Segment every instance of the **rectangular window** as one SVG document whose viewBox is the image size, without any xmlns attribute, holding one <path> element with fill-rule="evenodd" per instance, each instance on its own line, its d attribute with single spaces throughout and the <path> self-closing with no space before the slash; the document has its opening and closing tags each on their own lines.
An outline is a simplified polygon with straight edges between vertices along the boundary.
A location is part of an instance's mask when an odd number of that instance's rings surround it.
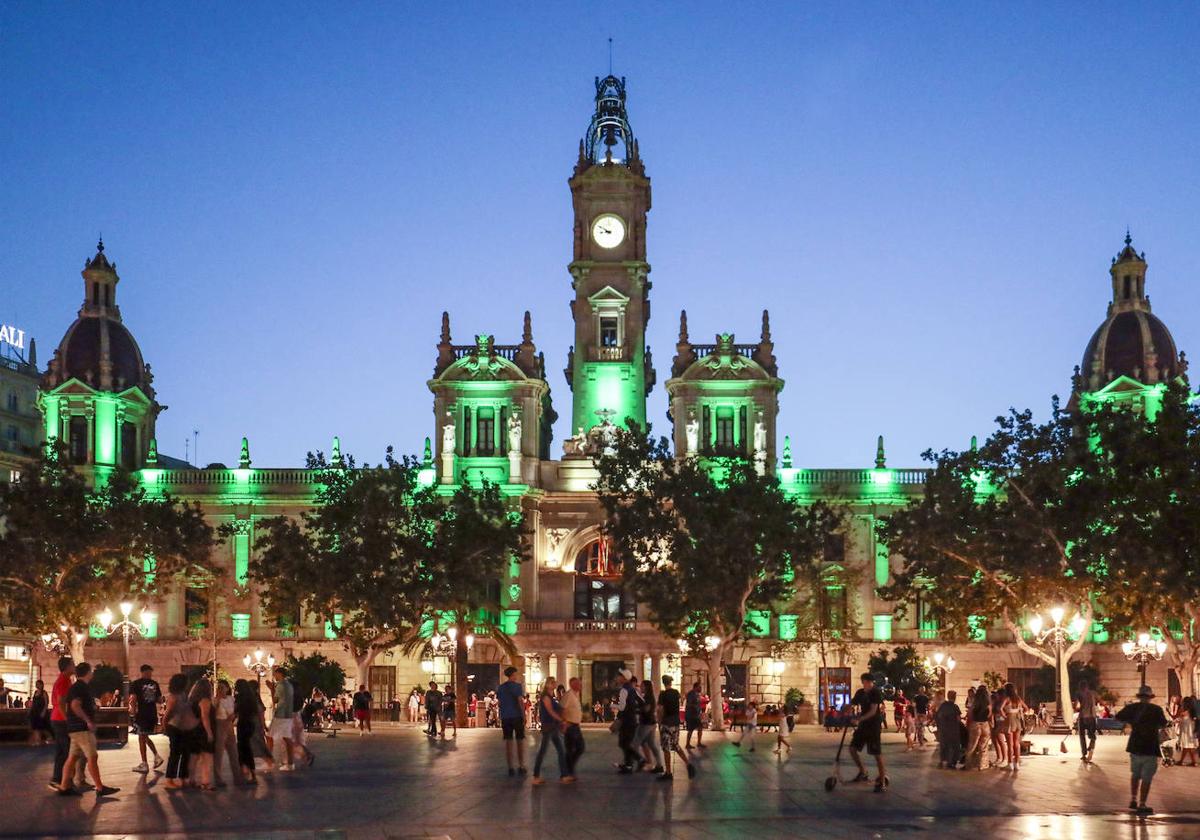
<svg viewBox="0 0 1200 840">
<path fill-rule="evenodd" d="M 823 553 L 824 555 L 824 562 L 827 564 L 840 566 L 844 565 L 845 559 L 845 535 L 840 533 L 829 534 L 826 540 Z"/>
<path fill-rule="evenodd" d="M 711 409 L 707 404 L 702 407 L 702 439 L 701 448 L 704 453 L 709 454 L 712 452 L 712 437 L 713 431 L 711 425 Z"/>
<path fill-rule="evenodd" d="M 137 441 L 137 430 L 133 423 L 123 422 L 121 428 L 121 465 L 128 470 L 136 470 L 140 462 Z"/>
<path fill-rule="evenodd" d="M 10 391 L 7 396 L 7 407 L 9 411 L 17 412 L 19 407 L 19 398 L 16 391 Z"/>
<path fill-rule="evenodd" d="M 600 316 L 600 347 L 618 347 L 618 318 L 615 316 Z"/>
<path fill-rule="evenodd" d="M 206 629 L 208 622 L 209 596 L 207 588 L 197 587 L 186 587 L 185 592 L 185 626 L 189 629 Z"/>
<path fill-rule="evenodd" d="M 891 640 L 892 636 L 892 624 L 893 618 L 891 614 L 878 614 L 873 617 L 873 635 L 874 641 L 886 642 Z"/>
<path fill-rule="evenodd" d="M 819 668 L 818 707 L 823 716 L 827 708 L 839 710 L 848 705 L 852 697 L 851 686 L 851 668 Z"/>
<path fill-rule="evenodd" d="M 715 443 L 717 454 L 730 455 L 734 452 L 735 441 L 733 408 L 729 407 L 718 407 L 716 412 Z"/>
<path fill-rule="evenodd" d="M 250 635 L 250 614 L 246 613 L 231 613 L 232 637 L 237 640 L 241 640 L 248 639 Z"/>
<path fill-rule="evenodd" d="M 918 594 L 914 606 L 914 612 L 917 624 L 918 635 L 919 639 L 927 640 L 938 639 L 938 621 L 933 617 L 931 608 L 927 601 Z"/>
<path fill-rule="evenodd" d="M 632 620 L 637 618 L 636 604 L 631 596 L 624 592 L 619 582 L 594 578 L 578 573 L 575 577 L 575 618 L 590 620 Z"/>
<path fill-rule="evenodd" d="M 7 426 L 5 435 L 7 440 L 14 443 L 18 440 L 19 434 L 17 427 L 11 424 Z"/>
<path fill-rule="evenodd" d="M 87 444 L 88 424 L 87 417 L 77 415 L 70 417 L 68 429 L 69 433 L 69 453 L 72 464 L 85 464 L 87 460 Z"/>
<path fill-rule="evenodd" d="M 747 664 L 724 664 L 722 669 L 724 673 L 724 684 L 722 688 L 723 697 L 734 702 L 745 700 L 747 696 L 748 668 Z"/>
<path fill-rule="evenodd" d="M 462 456 L 469 456 L 471 453 L 472 416 L 471 407 L 468 405 L 463 407 L 463 418 L 461 436 Z"/>
<path fill-rule="evenodd" d="M 495 452 L 495 412 L 493 408 L 487 407 L 482 407 L 477 410 L 477 425 L 476 448 L 477 454 L 481 456 L 492 456 Z"/>
<path fill-rule="evenodd" d="M 245 524 L 244 530 L 234 534 L 234 559 L 235 581 L 238 586 L 245 586 L 248 581 L 248 565 L 250 557 L 250 524 L 248 520 L 244 520 Z"/>
</svg>

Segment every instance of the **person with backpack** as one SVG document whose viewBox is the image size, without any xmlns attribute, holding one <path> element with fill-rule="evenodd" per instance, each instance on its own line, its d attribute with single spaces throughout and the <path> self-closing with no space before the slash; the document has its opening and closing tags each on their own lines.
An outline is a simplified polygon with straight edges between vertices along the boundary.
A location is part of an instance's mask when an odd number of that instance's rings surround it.
<svg viewBox="0 0 1200 840">
<path fill-rule="evenodd" d="M 616 766 L 619 773 L 629 774 L 646 763 L 633 747 L 641 717 L 642 701 L 637 691 L 632 671 L 623 667 L 618 673 L 617 719 L 614 723 L 618 736 L 618 744 L 622 752 L 622 762 Z"/>
<path fill-rule="evenodd" d="M 1148 685 L 1142 685 L 1137 692 L 1137 702 L 1128 705 L 1117 713 L 1116 719 L 1130 727 L 1126 750 L 1129 754 L 1131 774 L 1129 810 L 1142 815 L 1153 814 L 1153 809 L 1147 805 L 1148 794 L 1161 757 L 1160 730 L 1169 724 L 1162 708 L 1151 702 L 1155 695 Z"/>
</svg>

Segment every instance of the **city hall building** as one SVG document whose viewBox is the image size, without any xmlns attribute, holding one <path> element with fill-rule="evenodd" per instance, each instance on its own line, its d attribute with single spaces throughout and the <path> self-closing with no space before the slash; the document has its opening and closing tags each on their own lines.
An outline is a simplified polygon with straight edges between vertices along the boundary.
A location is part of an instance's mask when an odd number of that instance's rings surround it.
<svg viewBox="0 0 1200 840">
<path fill-rule="evenodd" d="M 658 370 L 645 338 L 651 303 L 649 220 L 652 182 L 627 114 L 625 79 L 610 76 L 596 81 L 594 113 L 579 147 L 569 183 L 573 219 L 570 262 L 563 286 L 574 322 L 574 346 L 551 349 L 553 375 L 527 316 L 521 334 L 454 336 L 453 313 L 443 313 L 440 341 L 430 349 L 432 419 L 423 477 L 449 490 L 463 482 L 494 481 L 523 510 L 532 538 L 531 559 L 500 584 L 502 623 L 517 645 L 527 682 L 548 675 L 581 677 L 586 698 L 603 696 L 622 665 L 656 681 L 664 673 L 707 681 L 704 663 L 681 656 L 676 640 L 664 637 L 621 584 L 620 571 L 603 542 L 593 460 L 610 424 L 646 420 L 647 397 L 655 387 L 666 388 L 675 452 L 700 458 L 738 456 L 775 475 L 798 501 L 826 500 L 847 507 L 843 537 L 827 550 L 832 605 L 858 623 L 852 654 L 819 665 L 815 652 L 780 654 L 780 644 L 796 638 L 797 615 L 758 614 L 761 631 L 734 648 L 723 673 L 730 694 L 776 703 L 791 686 L 816 699 L 822 682 L 843 695 L 874 649 L 910 642 L 926 653 L 950 652 L 960 663 L 948 683 L 960 689 L 989 670 L 1022 682 L 1042 664 L 1018 650 L 1003 627 L 977 627 L 973 642 L 947 646 L 921 603 L 910 605 L 902 618 L 876 592 L 903 559 L 889 554 L 876 535 L 878 522 L 922 492 L 924 470 L 889 466 L 881 437 L 874 461 L 856 470 L 796 464 L 776 422 L 784 386 L 767 311 L 759 324 L 691 324 L 680 312 L 678 338 L 669 361 Z M 61 440 L 80 469 L 98 471 L 120 465 L 136 471 L 146 485 L 201 504 L 212 526 L 232 525 L 232 536 L 214 550 L 219 579 L 176 589 L 154 604 L 158 619 L 134 645 L 133 660 L 156 663 L 160 674 L 209 661 L 216 642 L 219 660 L 229 673 L 241 673 L 243 655 L 258 648 L 277 657 L 320 651 L 355 672 L 354 662 L 326 624 L 311 615 L 274 616 L 264 612 L 246 578 L 258 525 L 266 517 L 296 516 L 314 502 L 314 475 L 299 467 L 266 468 L 252 462 L 245 442 L 237 465 L 198 468 L 158 452 L 154 434 L 160 394 L 185 384 L 156 381 L 118 306 L 119 274 L 101 245 L 83 269 L 83 304 L 41 377 L 38 399 L 45 437 Z M 1110 266 L 1112 299 L 1075 375 L 1075 392 L 1110 393 L 1132 401 L 1154 400 L 1167 379 L 1184 375 L 1185 366 L 1165 325 L 1152 314 L 1145 292 L 1146 261 L 1128 239 Z M 449 678 L 446 658 L 393 652 L 370 666 L 369 687 L 378 706 L 428 680 Z M 1097 628 L 1080 656 L 1101 662 L 1106 685 L 1131 695 L 1137 673 Z M 494 686 L 507 659 L 495 644 L 481 638 L 469 653 L 473 691 Z M 89 658 L 120 663 L 120 643 L 95 638 L 88 644 Z M 571 405 L 551 405 L 549 379 L 564 369 Z M 572 436 L 556 443 L 550 433 L 558 412 L 570 410 Z M 1165 662 L 1151 680 L 1166 686 Z"/>
</svg>

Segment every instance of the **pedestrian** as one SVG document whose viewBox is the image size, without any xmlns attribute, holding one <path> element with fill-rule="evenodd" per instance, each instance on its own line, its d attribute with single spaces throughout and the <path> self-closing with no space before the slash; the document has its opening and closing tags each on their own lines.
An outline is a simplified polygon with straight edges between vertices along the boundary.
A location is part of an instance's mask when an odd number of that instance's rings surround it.
<svg viewBox="0 0 1200 840">
<path fill-rule="evenodd" d="M 225 678 L 217 681 L 214 703 L 215 733 L 213 761 L 213 783 L 216 788 L 226 787 L 221 775 L 221 766 L 223 758 L 228 761 L 231 780 L 235 780 L 240 776 L 235 729 L 236 713 L 232 687 Z"/>
<path fill-rule="evenodd" d="M 420 699 L 420 691 L 414 687 L 409 696 L 407 705 L 408 711 L 408 722 L 413 723 L 417 723 L 419 719 L 419 714 L 421 702 Z M 366 686 L 359 686 L 360 692 L 365 690 Z M 369 724 L 369 714 L 367 719 Z"/>
<path fill-rule="evenodd" d="M 525 722 L 523 710 L 524 690 L 517 678 L 519 670 L 515 667 L 509 665 L 504 672 L 505 680 L 496 691 L 500 721 L 505 748 L 508 771 L 508 776 L 513 776 L 519 772 L 523 777 L 526 773 L 524 752 Z"/>
<path fill-rule="evenodd" d="M 1004 698 L 1000 712 L 1006 716 L 1008 742 L 1009 768 L 1015 771 L 1020 769 L 1021 741 L 1023 729 L 1024 712 L 1027 708 L 1014 684 L 1010 682 L 1005 684 L 1003 690 Z"/>
<path fill-rule="evenodd" d="M 640 684 L 641 706 L 637 733 L 635 737 L 634 748 L 641 752 L 647 763 L 652 765 L 651 773 L 664 773 L 664 763 L 657 728 L 657 709 L 651 680 L 647 679 Z"/>
<path fill-rule="evenodd" d="M 272 698 L 272 717 L 267 737 L 269 748 L 274 756 L 278 740 L 282 740 L 284 745 L 283 761 L 278 768 L 281 772 L 294 771 L 293 720 L 295 714 L 294 701 L 294 687 L 288 679 L 283 668 L 277 666 L 272 673 L 274 679 L 266 684 Z"/>
<path fill-rule="evenodd" d="M 556 679 L 550 676 L 544 683 L 539 695 L 537 710 L 541 735 L 539 748 L 535 759 L 531 784 L 540 785 L 545 783 L 540 774 L 541 766 L 548 746 L 553 745 L 557 756 L 560 774 L 560 782 L 567 783 L 568 772 L 565 757 L 565 748 L 563 743 L 561 706 L 556 697 Z"/>
<path fill-rule="evenodd" d="M 896 732 L 903 732 L 904 715 L 909 703 L 902 689 L 897 688 L 893 698 L 893 714 Z"/>
<path fill-rule="evenodd" d="M 938 767 L 952 770 L 957 766 L 961 751 L 961 743 L 959 735 L 959 723 L 962 713 L 956 702 L 957 696 L 955 691 L 951 690 L 946 693 L 946 698 L 936 709 L 934 715 L 936 727 L 936 734 L 939 746 L 939 762 Z M 985 740 L 983 749 L 987 749 Z"/>
<path fill-rule="evenodd" d="M 672 687 L 673 679 L 670 675 L 664 675 L 662 679 L 663 689 L 659 694 L 657 708 L 661 750 L 665 771 L 658 779 L 668 781 L 673 780 L 673 755 L 677 756 L 684 763 L 689 779 L 695 777 L 695 768 L 679 744 L 680 712 L 681 699 L 678 691 Z"/>
<path fill-rule="evenodd" d="M 796 703 L 791 700 L 786 700 L 783 709 L 783 720 L 777 728 L 777 742 L 774 754 L 781 754 L 782 748 L 786 746 L 789 756 L 791 751 L 790 737 L 795 727 Z"/>
<path fill-rule="evenodd" d="M 158 714 L 159 703 L 163 697 L 159 683 L 153 679 L 153 667 L 144 663 L 140 668 L 140 677 L 130 685 L 129 699 L 130 715 L 133 720 L 138 737 L 138 744 L 141 761 L 132 771 L 140 773 L 148 773 L 150 768 L 147 762 L 147 749 L 154 755 L 153 767 L 157 770 L 164 762 L 150 737 L 156 732 L 159 723 Z"/>
<path fill-rule="evenodd" d="M 618 745 L 622 752 L 622 762 L 616 766 L 619 773 L 628 774 L 644 766 L 646 762 L 638 753 L 634 746 L 641 717 L 641 698 L 636 689 L 636 684 L 631 670 L 623 668 L 618 671 L 617 682 L 618 686 L 616 727 L 618 736 Z"/>
<path fill-rule="evenodd" d="M 293 748 L 303 754 L 303 758 L 307 766 L 311 767 L 315 760 L 315 756 L 307 745 L 307 725 L 315 713 L 311 707 L 312 702 L 303 700 L 298 688 L 293 683 L 294 698 L 293 703 L 292 734 Z"/>
<path fill-rule="evenodd" d="M 685 697 L 684 720 L 687 733 L 685 745 L 688 750 L 692 749 L 691 740 L 694 731 L 697 739 L 696 747 L 701 749 L 705 748 L 702 742 L 703 731 L 702 716 L 702 700 L 701 685 L 699 681 L 693 683 L 692 687 Z"/>
<path fill-rule="evenodd" d="M 967 712 L 968 744 L 965 758 L 964 769 L 984 769 L 992 725 L 992 704 L 987 687 L 980 685 L 976 690 Z"/>
<path fill-rule="evenodd" d="M 1081 753 L 1080 760 L 1086 763 L 1092 760 L 1098 732 L 1096 715 L 1097 697 L 1088 680 L 1080 681 L 1078 696 L 1079 707 L 1078 711 L 1077 724 Z"/>
<path fill-rule="evenodd" d="M 1151 702 L 1155 695 L 1148 685 L 1142 685 L 1137 692 L 1137 702 L 1128 705 L 1117 713 L 1116 719 L 1131 727 L 1126 749 L 1130 756 L 1131 780 L 1129 809 L 1140 814 L 1151 814 L 1154 810 L 1147 805 L 1148 794 L 1161 757 L 1159 730 L 1168 723 L 1161 707 Z"/>
<path fill-rule="evenodd" d="M 256 776 L 253 744 L 257 734 L 257 725 L 260 721 L 263 713 L 263 707 L 258 695 L 257 683 L 239 678 L 234 685 L 234 712 L 237 754 L 237 761 L 243 783 L 256 783 Z"/>
<path fill-rule="evenodd" d="M 581 726 L 583 717 L 582 696 L 582 684 L 578 676 L 569 679 L 569 689 L 564 696 L 562 703 L 563 732 L 567 775 L 563 777 L 563 781 L 569 783 L 575 781 L 578 762 L 585 749 L 585 745 Z"/>
<path fill-rule="evenodd" d="M 442 692 L 438 688 L 438 684 L 431 680 L 424 697 L 427 720 L 427 728 L 426 733 L 430 738 L 438 736 L 438 725 L 441 715 Z"/>
<path fill-rule="evenodd" d="M 212 683 L 206 678 L 200 678 L 193 686 L 188 698 L 191 707 L 200 724 L 194 731 L 192 761 L 188 776 L 201 790 L 210 791 L 215 790 L 213 775 L 215 740 L 215 713 Z"/>
<path fill-rule="evenodd" d="M 53 736 L 50 721 L 50 704 L 49 695 L 45 689 L 43 680 L 39 679 L 35 681 L 35 688 L 30 698 L 29 706 L 30 744 L 39 746 L 48 742 L 53 742 Z"/>
<path fill-rule="evenodd" d="M 881 747 L 882 728 L 887 723 L 884 717 L 882 692 L 875 686 L 874 676 L 870 672 L 860 675 L 861 687 L 851 700 L 851 705 L 858 708 L 858 716 L 850 747 L 850 754 L 858 769 L 858 773 L 852 782 L 868 781 L 869 777 L 860 755 L 863 750 L 875 757 L 878 774 L 875 786 L 875 792 L 884 792 L 889 784 Z"/>
<path fill-rule="evenodd" d="M 926 729 L 931 709 L 930 698 L 928 692 L 928 686 L 922 686 L 913 699 L 914 719 L 916 731 L 917 746 L 923 748 L 927 743 Z"/>
<path fill-rule="evenodd" d="M 57 791 L 62 780 L 63 769 L 67 761 L 70 749 L 69 731 L 67 727 L 66 706 L 66 696 L 70 689 L 75 672 L 75 666 L 71 656 L 61 656 L 58 661 L 59 675 L 52 687 L 50 698 L 50 723 L 55 745 L 55 753 L 50 788 Z"/>
<path fill-rule="evenodd" d="M 1190 752 L 1192 761 L 1189 766 L 1196 766 L 1197 762 L 1196 703 L 1195 698 L 1188 696 L 1182 699 L 1178 714 L 1173 718 L 1177 729 L 1177 746 L 1181 752 L 1177 763 L 1182 767 Z"/>
<path fill-rule="evenodd" d="M 445 740 L 446 734 L 446 729 L 448 725 L 453 728 L 455 738 L 457 736 L 456 695 L 453 685 L 447 684 L 446 690 L 442 698 L 441 719 L 441 738 Z"/>
<path fill-rule="evenodd" d="M 1008 716 L 1002 712 L 1006 695 L 1001 686 L 991 697 L 992 727 L 992 739 L 996 757 L 993 767 L 1000 769 L 1005 769 L 1010 766 L 1008 727 Z"/>
<path fill-rule="evenodd" d="M 98 750 L 95 732 L 96 702 L 89 685 L 93 675 L 90 663 L 82 662 L 75 667 L 76 681 L 68 691 L 65 700 L 67 728 L 70 744 L 68 758 L 63 770 L 58 791 L 60 795 L 79 795 L 80 793 L 72 784 L 76 764 L 81 760 L 85 762 L 94 785 L 97 798 L 117 793 L 119 788 L 103 785 L 98 764 Z"/>
<path fill-rule="evenodd" d="M 740 748 L 742 742 L 749 738 L 750 744 L 749 752 L 755 751 L 755 737 L 757 730 L 757 704 L 755 700 L 750 700 L 746 707 L 744 714 L 744 723 L 739 740 L 734 742 L 734 746 Z"/>
<path fill-rule="evenodd" d="M 178 672 L 170 677 L 163 721 L 169 747 L 164 786 L 169 790 L 180 789 L 187 783 L 189 776 L 189 769 L 195 736 L 195 730 L 200 724 L 187 698 L 187 676 Z"/>
<path fill-rule="evenodd" d="M 359 731 L 360 737 L 371 732 L 371 707 L 372 697 L 366 685 L 360 684 L 352 699 L 353 713 L 356 727 Z M 414 693 L 410 698 L 410 706 L 416 695 L 414 689 Z"/>
</svg>

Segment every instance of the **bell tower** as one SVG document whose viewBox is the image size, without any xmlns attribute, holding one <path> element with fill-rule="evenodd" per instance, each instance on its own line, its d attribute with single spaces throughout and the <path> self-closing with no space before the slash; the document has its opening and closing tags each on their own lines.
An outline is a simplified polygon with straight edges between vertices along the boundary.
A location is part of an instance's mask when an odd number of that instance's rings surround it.
<svg viewBox="0 0 1200 840">
<path fill-rule="evenodd" d="M 655 381 L 650 352 L 644 342 L 649 315 L 650 267 L 646 260 L 646 217 L 651 205 L 650 184 L 626 112 L 626 80 L 611 75 L 595 81 L 595 107 L 586 136 L 580 141 L 578 160 L 569 183 L 574 214 L 573 259 L 569 266 L 574 294 L 570 305 L 575 325 L 575 343 L 570 352 L 565 375 L 573 393 L 572 433 L 585 432 L 606 420 L 622 426 L 629 417 L 644 427 L 646 420 L 646 398 Z"/>
</svg>

